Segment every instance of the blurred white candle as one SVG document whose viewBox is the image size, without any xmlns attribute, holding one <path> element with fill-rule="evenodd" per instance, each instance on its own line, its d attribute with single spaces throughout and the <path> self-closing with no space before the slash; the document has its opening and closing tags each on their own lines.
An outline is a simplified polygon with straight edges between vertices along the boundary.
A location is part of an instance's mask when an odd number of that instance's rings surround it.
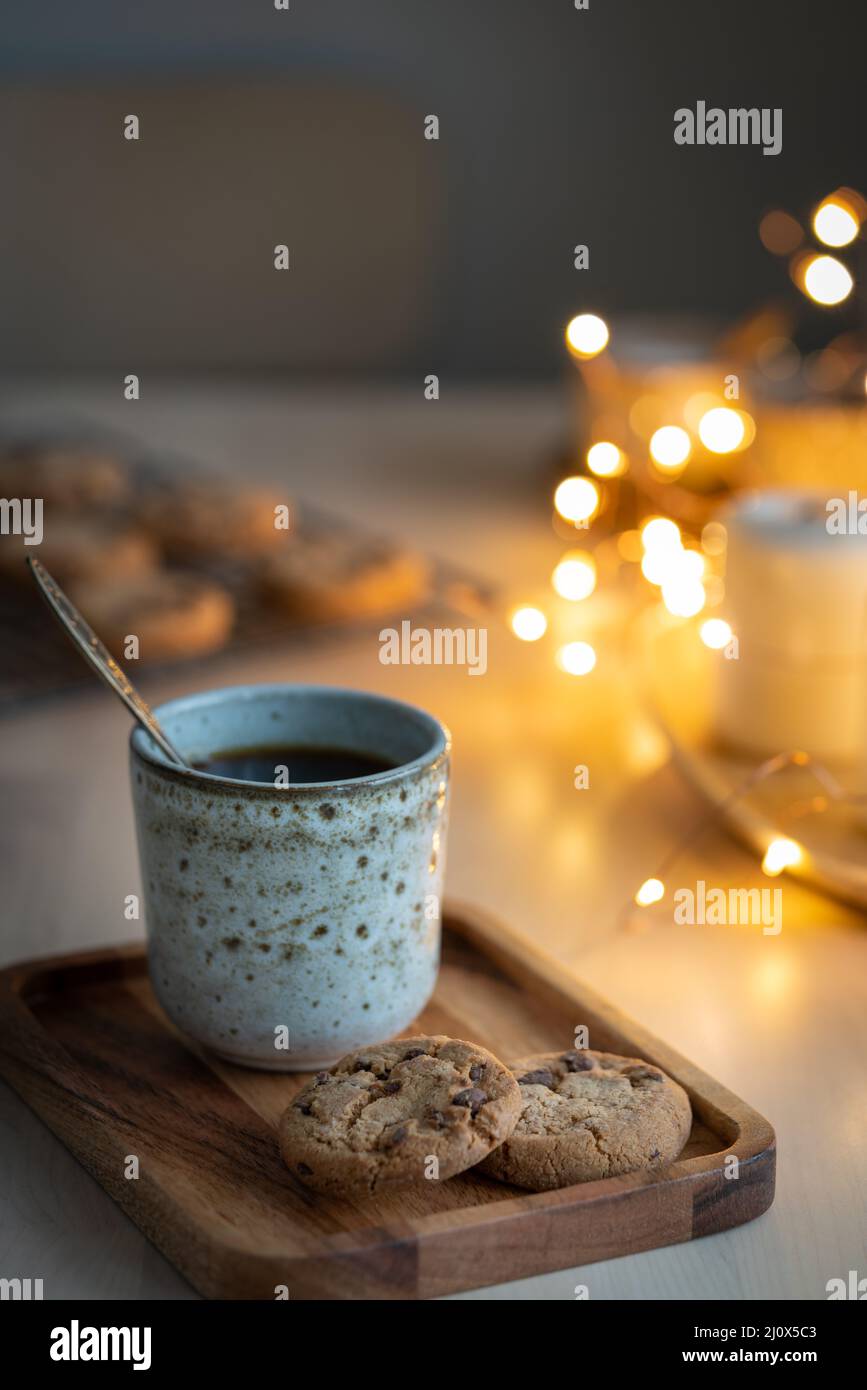
<svg viewBox="0 0 867 1390">
<path fill-rule="evenodd" d="M 738 658 L 719 660 L 714 718 L 717 734 L 726 742 L 758 755 L 799 748 L 828 761 L 853 761 L 864 756 L 867 727 L 865 660 L 867 629 L 867 536 L 830 534 L 827 528 L 827 496 L 802 491 L 780 490 L 744 495 L 722 517 L 727 535 L 724 613 L 738 639 Z"/>
</svg>

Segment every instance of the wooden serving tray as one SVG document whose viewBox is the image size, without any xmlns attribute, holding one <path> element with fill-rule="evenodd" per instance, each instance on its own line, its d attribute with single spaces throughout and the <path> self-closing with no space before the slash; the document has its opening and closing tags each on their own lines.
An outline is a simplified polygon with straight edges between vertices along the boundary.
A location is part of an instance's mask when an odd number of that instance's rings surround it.
<svg viewBox="0 0 867 1390">
<path fill-rule="evenodd" d="M 205 1297 L 274 1299 L 277 1286 L 286 1285 L 290 1299 L 382 1299 L 427 1298 L 592 1262 L 711 1234 L 750 1220 L 768 1209 L 774 1196 L 775 1136 L 767 1121 L 727 1090 L 568 975 L 564 968 L 478 911 L 452 905 L 445 914 L 442 970 L 434 999 L 408 1033 L 423 1031 L 476 1040 L 504 1059 L 572 1046 L 576 1026 L 588 1025 L 590 1047 L 648 1059 L 672 1074 L 690 1093 L 696 1122 L 682 1158 L 666 1169 L 611 1178 L 535 1195 L 471 1173 L 361 1201 L 318 1198 L 299 1186 L 279 1159 L 276 1131 L 279 1115 L 307 1077 L 239 1069 L 197 1050 L 172 1028 L 149 989 L 143 945 L 28 962 L 0 972 L 0 1072 L 164 1254 Z M 128 1154 L 140 1158 L 138 1180 L 123 1177 Z M 723 1160 L 733 1154 L 739 1159 L 739 1177 L 726 1178 Z"/>
</svg>

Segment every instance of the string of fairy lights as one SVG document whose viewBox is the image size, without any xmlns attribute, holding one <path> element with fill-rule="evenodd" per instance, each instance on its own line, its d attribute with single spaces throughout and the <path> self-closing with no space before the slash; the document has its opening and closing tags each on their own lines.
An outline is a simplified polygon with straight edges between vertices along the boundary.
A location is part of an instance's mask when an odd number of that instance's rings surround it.
<svg viewBox="0 0 867 1390">
<path fill-rule="evenodd" d="M 641 376 L 621 369 L 612 352 L 610 327 L 601 316 L 586 311 L 569 320 L 564 338 L 590 408 L 589 441 L 580 466 L 556 483 L 551 517 L 558 533 L 595 531 L 594 548 L 569 546 L 553 569 L 549 582 L 556 597 L 570 606 L 585 603 L 603 580 L 636 569 L 659 605 L 676 619 L 698 621 L 698 637 L 709 649 L 724 650 L 735 636 L 729 621 L 718 610 L 724 601 L 725 527 L 712 516 L 721 489 L 733 493 L 744 481 L 738 475 L 739 456 L 747 454 L 756 437 L 756 419 L 742 395 L 740 371 L 724 376 L 716 363 L 716 387 L 687 370 L 659 391 L 645 390 Z M 856 191 L 842 187 L 822 200 L 811 212 L 812 235 L 824 250 L 811 245 L 804 223 L 784 210 L 769 211 L 760 223 L 759 234 L 765 248 L 785 263 L 789 280 L 812 307 L 835 308 L 852 295 L 854 273 L 836 253 L 854 245 L 867 221 L 867 201 Z M 641 883 L 633 900 L 645 908 L 666 896 L 664 876 L 688 845 L 761 783 L 792 767 L 808 768 L 827 794 L 812 798 L 808 810 L 819 813 L 831 804 L 864 801 L 847 793 L 828 770 L 801 750 L 780 753 L 759 765 L 665 856 L 655 875 Z M 835 385 L 860 372 L 856 390 L 863 400 L 867 387 L 864 359 L 834 340 L 804 364 L 791 338 L 781 337 L 770 314 L 767 327 L 746 358 L 742 340 L 732 351 L 776 382 L 805 366 L 805 378 L 812 383 L 829 377 L 830 358 L 844 362 L 844 372 L 836 367 Z M 523 642 L 534 643 L 547 635 L 552 619 L 551 600 L 519 604 L 508 616 L 513 634 Z M 571 638 L 558 646 L 554 657 L 560 670 L 578 679 L 589 675 L 598 663 L 593 642 Z M 796 840 L 777 834 L 770 837 L 762 861 L 762 870 L 772 878 L 803 863 L 804 851 Z"/>
</svg>

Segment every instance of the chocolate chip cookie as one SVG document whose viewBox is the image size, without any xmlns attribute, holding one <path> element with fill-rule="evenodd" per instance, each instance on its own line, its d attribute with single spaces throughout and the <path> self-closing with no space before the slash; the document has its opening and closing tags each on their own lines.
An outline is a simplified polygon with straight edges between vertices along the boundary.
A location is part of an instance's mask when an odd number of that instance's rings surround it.
<svg viewBox="0 0 867 1390">
<path fill-rule="evenodd" d="M 66 588 L 76 581 L 100 581 L 110 585 L 115 581 L 145 574 L 152 570 L 158 559 L 155 548 L 145 533 L 134 524 L 120 522 L 113 524 L 108 521 L 83 515 L 65 516 L 54 510 L 46 510 L 43 539 L 39 545 L 27 545 L 23 536 L 10 534 L 0 537 L 0 575 L 29 587 L 33 584 L 24 560 L 29 556 L 39 559 L 55 580 Z"/>
<path fill-rule="evenodd" d="M 691 1131 L 691 1107 L 685 1091 L 659 1068 L 639 1060 L 608 1053 L 585 1050 L 532 1056 L 510 1064 L 523 1096 L 523 1111 L 509 1138 L 480 1164 L 481 1171 L 500 1180 L 537 1191 L 551 1189 L 671 1162 L 679 1155 Z"/>
<path fill-rule="evenodd" d="M 261 573 L 262 594 L 270 603 L 295 617 L 309 621 L 340 621 L 406 611 L 413 604 L 422 600 L 428 592 L 429 566 L 422 556 L 375 538 L 360 539 L 350 534 L 337 532 L 332 534 L 299 535 L 289 538 L 282 552 L 269 558 Z"/>
<path fill-rule="evenodd" d="M 22 444 L 8 449 L 0 458 L 0 492 L 6 497 L 42 498 L 46 508 L 54 507 L 63 512 L 84 511 L 91 513 L 96 509 L 112 509 L 128 502 L 131 490 L 130 477 L 121 459 L 105 451 L 74 446 L 54 447 Z"/>
<path fill-rule="evenodd" d="M 215 559 L 251 560 L 270 549 L 281 549 L 287 541 L 287 531 L 277 526 L 278 508 L 289 505 L 288 499 L 265 488 L 246 486 L 215 476 L 203 481 L 162 488 L 145 498 L 140 509 L 145 524 L 169 559 L 185 562 Z"/>
<path fill-rule="evenodd" d="M 476 1044 L 440 1036 L 422 1036 L 377 1044 L 349 1054 L 328 1072 L 321 1072 L 297 1096 L 280 1121 L 280 1148 L 284 1160 L 294 1175 L 310 1188 L 339 1195 L 375 1192 L 385 1187 L 421 1182 L 430 1177 L 446 1179 L 474 1165 L 509 1136 L 521 1111 L 522 1093 L 513 1075 L 490 1053 Z"/>
<path fill-rule="evenodd" d="M 183 572 L 157 572 L 111 582 L 70 584 L 70 596 L 113 654 L 122 662 L 125 657 L 124 645 L 128 636 L 137 635 L 140 645 L 139 656 L 142 661 L 154 661 L 202 655 L 220 649 L 228 639 L 234 619 L 234 603 L 228 592 L 214 581 Z"/>
</svg>

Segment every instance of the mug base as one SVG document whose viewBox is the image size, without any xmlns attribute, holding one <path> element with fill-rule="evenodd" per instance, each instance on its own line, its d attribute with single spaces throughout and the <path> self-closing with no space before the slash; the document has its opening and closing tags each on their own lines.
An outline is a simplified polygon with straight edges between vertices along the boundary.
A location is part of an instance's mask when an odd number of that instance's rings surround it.
<svg viewBox="0 0 867 1390">
<path fill-rule="evenodd" d="M 260 1060 L 213 1049 L 207 1049 L 222 1061 L 248 1069 L 272 1072 L 305 1073 L 329 1069 L 340 1060 L 344 1053 L 339 1053 L 327 1059 L 293 1060 L 288 1058 L 284 1061 Z"/>
</svg>

